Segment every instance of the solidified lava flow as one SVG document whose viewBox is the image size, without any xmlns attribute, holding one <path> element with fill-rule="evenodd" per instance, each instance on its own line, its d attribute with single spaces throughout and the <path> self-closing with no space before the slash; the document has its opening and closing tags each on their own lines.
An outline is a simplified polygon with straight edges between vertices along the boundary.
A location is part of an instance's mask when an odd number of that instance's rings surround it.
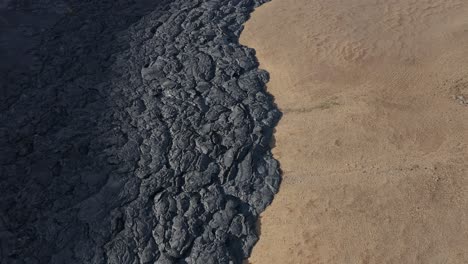
<svg viewBox="0 0 468 264">
<path fill-rule="evenodd" d="M 269 74 L 259 69 L 253 50 L 237 43 L 242 26 L 256 6 L 266 0 L 195 0 L 153 1 L 147 0 L 79 1 L 13 1 L 0 1 L 0 263 L 94 263 L 242 263 L 258 239 L 256 224 L 259 215 L 271 202 L 280 182 L 279 166 L 270 153 L 271 132 L 281 115 L 264 89 Z"/>
</svg>

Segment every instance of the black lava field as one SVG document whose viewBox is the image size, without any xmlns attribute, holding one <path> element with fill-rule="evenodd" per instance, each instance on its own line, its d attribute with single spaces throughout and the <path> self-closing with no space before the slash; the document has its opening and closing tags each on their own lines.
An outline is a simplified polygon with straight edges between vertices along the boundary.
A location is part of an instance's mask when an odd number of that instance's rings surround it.
<svg viewBox="0 0 468 264">
<path fill-rule="evenodd" d="M 123 264 L 174 263 L 197 264 L 240 263 L 247 258 L 258 239 L 257 223 L 259 215 L 271 202 L 280 185 L 279 163 L 272 157 L 270 145 L 274 128 L 281 116 L 265 86 L 269 78 L 268 73 L 259 69 L 254 50 L 239 44 L 238 38 L 252 10 L 267 0 L 151 0 L 37 0 L 2 0 L 0 4 L 0 264 L 91 264 L 104 263 Z"/>
</svg>

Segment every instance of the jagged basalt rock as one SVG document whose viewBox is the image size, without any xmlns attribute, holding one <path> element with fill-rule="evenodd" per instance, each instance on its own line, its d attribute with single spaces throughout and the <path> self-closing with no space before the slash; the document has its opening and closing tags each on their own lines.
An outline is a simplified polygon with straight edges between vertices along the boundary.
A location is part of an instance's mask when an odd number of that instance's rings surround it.
<svg viewBox="0 0 468 264">
<path fill-rule="evenodd" d="M 13 40 L 0 42 L 1 52 L 17 52 L 18 61 L 7 55 L 0 65 L 0 82 L 2 95 L 0 99 L 0 263 L 180 263 L 241 263 L 249 254 L 258 237 L 256 222 L 259 215 L 272 200 L 279 187 L 280 178 L 278 164 L 271 155 L 269 143 L 280 114 L 264 89 L 269 75 L 258 68 L 253 50 L 238 44 L 238 38 L 248 14 L 264 0 L 184 0 L 162 1 L 134 0 L 100 1 L 49 1 L 40 2 L 10 1 L 0 9 L 7 19 L 17 18 L 16 24 L 27 29 L 27 47 L 12 50 L 16 44 Z M 20 26 L 1 25 L 5 30 L 4 40 L 20 31 Z M 40 25 L 33 23 L 39 17 L 50 19 Z"/>
</svg>

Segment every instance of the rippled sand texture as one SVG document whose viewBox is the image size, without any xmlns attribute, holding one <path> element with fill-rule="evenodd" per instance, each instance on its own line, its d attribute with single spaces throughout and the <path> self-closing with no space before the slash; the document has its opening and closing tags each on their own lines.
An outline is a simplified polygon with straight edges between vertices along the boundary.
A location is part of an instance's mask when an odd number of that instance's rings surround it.
<svg viewBox="0 0 468 264">
<path fill-rule="evenodd" d="M 274 154 L 280 161 L 284 175 L 279 194 L 261 218 L 261 237 L 250 260 L 253 264 L 288 263 L 335 263 L 340 264 L 407 263 L 468 263 L 468 1 L 456 0 L 275 0 L 255 10 L 241 37 L 241 43 L 255 48 L 262 67 L 270 72 L 271 80 L 267 87 L 284 115 L 277 128 Z"/>
</svg>

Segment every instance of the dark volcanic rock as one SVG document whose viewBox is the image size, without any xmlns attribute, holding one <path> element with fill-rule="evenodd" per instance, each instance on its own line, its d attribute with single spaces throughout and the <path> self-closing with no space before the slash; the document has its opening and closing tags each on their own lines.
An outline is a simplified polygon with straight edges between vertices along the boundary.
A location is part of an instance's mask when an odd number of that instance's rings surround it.
<svg viewBox="0 0 468 264">
<path fill-rule="evenodd" d="M 13 1 L 0 1 L 0 263 L 194 263 L 241 263 L 249 254 L 258 237 L 256 223 L 259 215 L 272 200 L 280 181 L 278 164 L 272 157 L 269 146 L 273 127 L 281 116 L 264 88 L 269 74 L 258 69 L 254 51 L 238 44 L 238 38 L 249 13 L 264 0 L 185 0 L 41 1 Z"/>
</svg>

